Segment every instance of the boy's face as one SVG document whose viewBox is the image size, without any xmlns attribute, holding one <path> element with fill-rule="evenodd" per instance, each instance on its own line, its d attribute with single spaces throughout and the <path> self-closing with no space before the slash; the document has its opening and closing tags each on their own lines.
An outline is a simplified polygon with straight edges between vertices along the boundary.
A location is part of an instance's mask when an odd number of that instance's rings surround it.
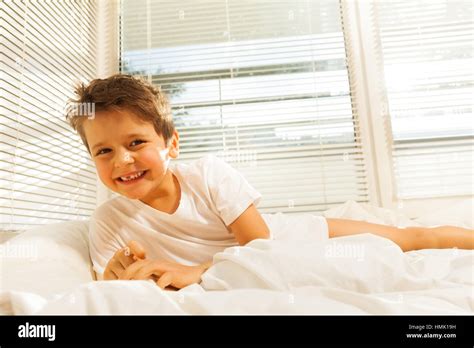
<svg viewBox="0 0 474 348">
<path fill-rule="evenodd" d="M 89 149 L 101 181 L 111 190 L 131 199 L 139 199 L 145 202 L 156 199 L 169 193 L 173 181 L 168 169 L 170 159 L 178 157 L 178 133 L 175 132 L 167 147 L 162 136 L 157 134 L 152 124 L 141 120 L 128 110 L 110 111 L 97 112 L 95 119 L 89 119 L 84 122 L 84 132 L 89 145 Z"/>
</svg>

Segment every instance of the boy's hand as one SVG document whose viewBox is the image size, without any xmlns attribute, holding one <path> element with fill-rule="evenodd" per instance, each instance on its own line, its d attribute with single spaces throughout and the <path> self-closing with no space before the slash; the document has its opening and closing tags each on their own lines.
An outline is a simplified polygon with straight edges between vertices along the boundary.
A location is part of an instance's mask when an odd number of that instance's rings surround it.
<svg viewBox="0 0 474 348">
<path fill-rule="evenodd" d="M 130 241 L 125 248 L 119 249 L 109 261 L 104 272 L 104 280 L 110 280 L 119 279 L 122 274 L 126 268 L 135 262 L 139 260 L 145 259 L 146 254 L 144 249 L 141 244 L 135 241 Z"/>
<path fill-rule="evenodd" d="M 138 260 L 126 268 L 119 278 L 125 280 L 144 280 L 151 279 L 155 280 L 157 277 L 156 284 L 163 289 L 170 287 L 180 289 L 194 283 L 199 283 L 201 279 L 201 275 L 210 267 L 211 263 L 207 263 L 199 266 L 187 266 L 172 262 L 157 260 Z"/>
</svg>

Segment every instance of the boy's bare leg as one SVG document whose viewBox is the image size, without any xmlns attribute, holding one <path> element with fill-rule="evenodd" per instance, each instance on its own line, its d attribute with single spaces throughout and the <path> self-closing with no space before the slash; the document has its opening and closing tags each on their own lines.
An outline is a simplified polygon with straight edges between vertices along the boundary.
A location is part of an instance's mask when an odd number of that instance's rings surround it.
<svg viewBox="0 0 474 348">
<path fill-rule="evenodd" d="M 327 218 L 330 238 L 365 233 L 370 233 L 387 238 L 399 245 L 403 251 L 407 251 L 421 249 L 446 248 L 474 249 L 474 230 L 451 226 L 427 227 L 412 227 L 400 228 L 392 226 L 377 224 L 354 220 Z"/>
</svg>

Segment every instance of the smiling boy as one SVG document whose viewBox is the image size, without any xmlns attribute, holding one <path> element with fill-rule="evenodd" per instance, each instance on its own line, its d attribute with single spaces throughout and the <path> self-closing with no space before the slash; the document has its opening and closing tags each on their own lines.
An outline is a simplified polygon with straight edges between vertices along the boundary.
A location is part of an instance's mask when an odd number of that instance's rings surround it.
<svg viewBox="0 0 474 348">
<path fill-rule="evenodd" d="M 96 116 L 92 119 L 78 115 L 67 115 L 71 125 L 80 135 L 96 167 L 99 178 L 108 188 L 120 195 L 97 208 L 90 222 L 90 249 L 95 271 L 100 279 L 154 279 L 160 287 L 181 288 L 200 281 L 201 274 L 211 265 L 213 255 L 231 246 L 243 245 L 257 238 L 271 239 L 271 230 L 256 208 L 261 196 L 236 170 L 214 156 L 207 156 L 188 164 L 170 162 L 179 156 L 179 136 L 173 125 L 170 107 L 164 95 L 159 89 L 137 78 L 126 75 L 115 75 L 105 79 L 96 79 L 86 86 L 82 85 L 76 89 L 77 98 L 73 103 L 94 103 Z M 314 215 L 314 233 L 332 237 L 369 232 L 392 240 L 404 250 L 456 247 L 470 249 L 474 248 L 474 236 L 471 230 L 446 226 L 434 228 L 410 228 L 404 229 L 358 221 L 325 218 Z"/>
<path fill-rule="evenodd" d="M 95 165 L 100 180 L 111 190 L 121 195 L 99 207 L 92 217 L 90 227 L 91 255 L 96 273 L 105 279 L 145 279 L 159 276 L 162 288 L 168 285 L 180 287 L 199 280 L 201 274 L 211 264 L 212 256 L 227 247 L 246 243 L 257 238 L 269 238 L 269 229 L 255 207 L 260 195 L 245 180 L 241 175 L 225 163 L 212 156 L 208 156 L 189 165 L 179 164 L 173 165 L 169 162 L 179 156 L 179 137 L 172 123 L 170 107 L 165 97 L 158 89 L 130 76 L 117 75 L 104 80 L 93 80 L 89 86 L 80 86 L 76 92 L 79 97 L 78 103 L 95 103 L 95 118 L 90 118 L 73 115 L 68 117 L 72 125 L 79 133 Z M 173 280 L 164 270 L 172 270 L 180 276 Z M 128 252 L 127 245 L 132 249 L 131 255 L 124 255 Z M 233 203 L 227 197 L 234 197 Z M 164 285 L 166 278 L 170 283 Z"/>
</svg>

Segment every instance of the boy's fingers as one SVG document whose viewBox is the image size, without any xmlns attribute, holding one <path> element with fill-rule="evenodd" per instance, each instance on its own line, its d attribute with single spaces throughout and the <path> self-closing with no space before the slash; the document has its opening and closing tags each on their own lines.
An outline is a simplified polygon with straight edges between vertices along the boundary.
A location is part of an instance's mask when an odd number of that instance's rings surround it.
<svg viewBox="0 0 474 348">
<path fill-rule="evenodd" d="M 138 270 L 132 277 L 132 279 L 142 280 L 143 279 L 150 279 L 154 278 L 158 279 L 160 275 L 164 273 L 164 270 L 160 269 L 161 268 L 157 266 L 156 262 L 152 262 L 147 264 L 143 267 Z"/>
<path fill-rule="evenodd" d="M 137 260 L 145 257 L 144 249 L 139 243 L 135 241 L 130 241 L 129 245 L 116 251 L 115 253 L 108 263 L 104 272 L 104 279 L 107 280 L 119 279 L 126 269 Z"/>
<path fill-rule="evenodd" d="M 130 280 L 134 278 L 136 273 L 140 271 L 143 267 L 147 265 L 149 262 L 145 260 L 138 260 L 127 267 L 122 273 L 119 278 L 119 279 L 124 280 Z"/>
<path fill-rule="evenodd" d="M 122 256 L 128 257 L 130 254 L 130 250 L 128 246 L 121 248 L 116 251 L 111 259 L 120 259 L 124 257 Z"/>
<path fill-rule="evenodd" d="M 165 289 L 167 287 L 172 284 L 173 280 L 173 273 L 171 272 L 167 272 L 161 275 L 156 283 L 161 289 Z"/>
<path fill-rule="evenodd" d="M 110 269 L 106 269 L 104 272 L 104 274 L 103 279 L 106 280 L 113 280 L 117 279 L 117 277 Z"/>
<path fill-rule="evenodd" d="M 124 270 L 130 265 L 136 261 L 140 259 L 145 259 L 145 252 L 143 247 L 138 242 L 134 241 L 130 241 L 127 246 L 116 251 L 113 258 L 119 261 Z"/>
<path fill-rule="evenodd" d="M 130 251 L 130 249 L 127 245 L 127 247 L 120 249 L 118 253 L 116 254 L 115 259 L 116 259 L 120 262 L 124 269 L 128 267 L 131 264 L 136 261 Z"/>
<path fill-rule="evenodd" d="M 123 271 L 123 267 L 119 261 L 114 257 L 109 262 L 106 267 L 106 269 L 104 272 L 104 279 L 107 280 L 111 280 L 118 279 L 118 275 Z"/>
<path fill-rule="evenodd" d="M 132 240 L 127 243 L 127 245 L 129 248 L 130 254 L 135 256 L 139 259 L 145 259 L 146 255 L 146 253 L 145 249 L 139 242 Z"/>
</svg>

